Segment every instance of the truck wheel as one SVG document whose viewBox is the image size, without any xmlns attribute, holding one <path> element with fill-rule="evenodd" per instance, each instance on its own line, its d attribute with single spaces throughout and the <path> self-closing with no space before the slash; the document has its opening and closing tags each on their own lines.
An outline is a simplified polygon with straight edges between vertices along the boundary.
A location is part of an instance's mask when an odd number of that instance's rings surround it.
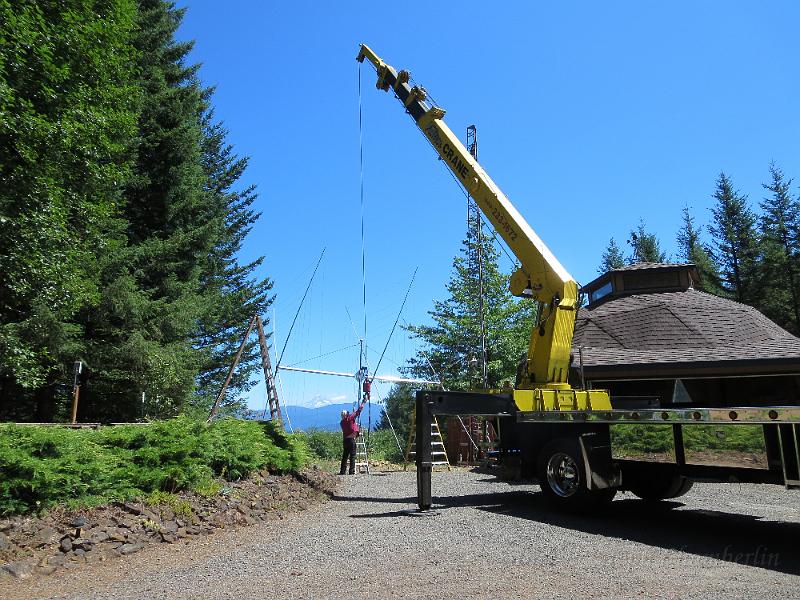
<svg viewBox="0 0 800 600">
<path fill-rule="evenodd" d="M 586 485 L 586 475 L 583 460 L 577 440 L 569 438 L 560 438 L 549 443 L 540 451 L 537 472 L 540 486 L 545 497 L 554 505 L 570 509 L 588 510 L 598 508 L 610 502 L 616 493 L 616 489 L 589 490 Z"/>
<path fill-rule="evenodd" d="M 629 486 L 632 493 L 643 500 L 650 501 L 657 501 L 675 498 L 682 496 L 689 492 L 693 486 L 693 481 L 681 475 L 675 474 L 659 478 L 643 478 L 635 481 Z"/>
</svg>

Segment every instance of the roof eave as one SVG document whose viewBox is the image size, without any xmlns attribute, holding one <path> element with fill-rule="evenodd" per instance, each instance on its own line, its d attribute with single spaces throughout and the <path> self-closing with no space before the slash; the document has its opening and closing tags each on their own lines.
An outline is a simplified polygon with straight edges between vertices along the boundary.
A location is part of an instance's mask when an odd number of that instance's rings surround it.
<svg viewBox="0 0 800 600">
<path fill-rule="evenodd" d="M 633 364 L 587 365 L 583 367 L 585 378 L 589 380 L 647 379 L 693 377 L 743 377 L 759 375 L 791 375 L 800 376 L 800 358 L 780 358 L 778 359 L 747 359 L 737 360 Z"/>
</svg>

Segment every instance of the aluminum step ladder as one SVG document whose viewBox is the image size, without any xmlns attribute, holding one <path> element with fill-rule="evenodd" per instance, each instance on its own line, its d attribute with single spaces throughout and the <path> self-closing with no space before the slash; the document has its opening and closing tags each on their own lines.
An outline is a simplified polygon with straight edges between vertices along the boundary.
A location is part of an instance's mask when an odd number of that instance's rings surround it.
<svg viewBox="0 0 800 600">
<path fill-rule="evenodd" d="M 356 457 L 355 468 L 357 473 L 364 473 L 369 474 L 369 463 L 367 445 L 363 432 L 359 432 L 358 436 L 356 439 Z"/>
</svg>

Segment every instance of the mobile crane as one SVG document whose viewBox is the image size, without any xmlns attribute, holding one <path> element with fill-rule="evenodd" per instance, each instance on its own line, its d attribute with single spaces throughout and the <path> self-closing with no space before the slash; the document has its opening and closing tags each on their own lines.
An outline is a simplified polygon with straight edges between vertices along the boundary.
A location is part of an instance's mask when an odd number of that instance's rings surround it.
<svg viewBox="0 0 800 600">
<path fill-rule="evenodd" d="M 800 452 L 794 422 L 800 421 L 800 410 L 797 406 L 725 408 L 658 409 L 614 407 L 607 390 L 572 388 L 568 381 L 578 300 L 578 285 L 443 120 L 446 111 L 430 102 L 425 88 L 412 84 L 409 72 L 395 70 L 363 43 L 356 58 L 360 62 L 366 60 L 377 69 L 377 89 L 393 92 L 415 123 L 521 263 L 510 279 L 511 294 L 539 302 L 536 325 L 532 329 L 527 356 L 513 389 L 470 391 L 419 391 L 416 397 L 417 497 L 420 510 L 431 508 L 431 485 L 430 426 L 434 415 L 476 415 L 500 418 L 501 459 L 520 465 L 537 476 L 543 492 L 552 500 L 569 508 L 585 509 L 610 501 L 618 489 L 633 489 L 636 494 L 649 499 L 676 498 L 691 488 L 690 468 L 684 465 L 652 467 L 612 460 L 610 426 L 620 424 L 672 425 L 678 437 L 682 424 L 723 424 L 746 423 L 774 427 L 772 455 L 780 454 L 777 470 L 783 465 L 783 479 L 772 470 L 769 475 L 720 470 L 702 474 L 707 479 L 784 483 L 788 487 L 800 487 Z"/>
</svg>

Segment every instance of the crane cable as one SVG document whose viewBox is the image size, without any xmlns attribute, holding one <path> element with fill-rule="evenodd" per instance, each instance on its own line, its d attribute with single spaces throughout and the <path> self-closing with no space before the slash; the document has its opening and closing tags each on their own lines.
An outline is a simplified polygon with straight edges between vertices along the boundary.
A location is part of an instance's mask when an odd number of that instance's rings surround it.
<svg viewBox="0 0 800 600">
<path fill-rule="evenodd" d="M 364 325 L 363 333 L 364 347 L 366 347 L 367 339 L 367 303 L 366 280 L 365 239 L 365 196 L 364 173 L 364 156 L 362 94 L 361 71 L 361 63 L 358 63 L 358 110 L 359 132 L 359 164 L 360 186 L 360 206 L 361 228 L 361 258 L 362 280 L 362 298 Z M 367 443 L 371 426 L 371 398 L 367 394 L 368 408 L 367 412 L 368 416 Z M 359 395 L 363 389 L 363 383 L 359 383 Z M 367 363 L 365 354 L 362 358 L 365 365 Z"/>
</svg>

